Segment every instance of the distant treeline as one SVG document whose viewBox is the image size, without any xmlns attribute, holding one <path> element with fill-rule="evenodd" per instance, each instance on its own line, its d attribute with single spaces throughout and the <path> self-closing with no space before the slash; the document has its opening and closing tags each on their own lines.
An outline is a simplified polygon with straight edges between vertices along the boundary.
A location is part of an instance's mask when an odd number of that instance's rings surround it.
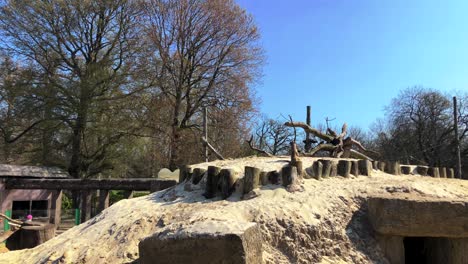
<svg viewBox="0 0 468 264">
<path fill-rule="evenodd" d="M 454 128 L 455 121 L 458 126 L 462 163 L 465 171 L 464 176 L 468 179 L 468 93 L 457 94 L 458 110 L 458 120 L 454 121 L 452 96 L 444 94 L 436 90 L 420 87 L 414 87 L 403 90 L 385 109 L 385 118 L 379 119 L 367 130 L 359 127 L 351 126 L 348 130 L 348 135 L 361 142 L 366 148 L 376 151 L 381 155 L 369 154 L 372 158 L 388 161 L 398 161 L 402 164 L 418 164 L 439 167 L 450 167 L 455 168 L 456 164 L 455 152 L 456 148 Z M 293 138 L 293 130 L 282 125 L 287 119 L 277 120 L 266 117 L 254 128 L 254 139 L 257 147 L 273 154 L 287 154 L 289 150 L 289 143 Z M 311 125 L 324 133 L 328 127 L 323 123 Z M 302 144 L 303 137 L 302 135 L 297 143 Z M 315 139 L 318 144 L 321 139 Z M 340 129 L 333 127 L 336 131 Z"/>
</svg>

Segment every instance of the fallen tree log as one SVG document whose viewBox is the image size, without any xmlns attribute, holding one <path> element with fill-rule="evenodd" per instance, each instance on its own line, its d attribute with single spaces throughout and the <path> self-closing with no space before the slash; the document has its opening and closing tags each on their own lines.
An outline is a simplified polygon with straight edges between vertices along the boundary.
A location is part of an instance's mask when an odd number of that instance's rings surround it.
<svg viewBox="0 0 468 264">
<path fill-rule="evenodd" d="M 372 161 L 374 160 L 364 153 L 379 154 L 376 152 L 365 149 L 362 144 L 358 141 L 350 137 L 345 138 L 347 131 L 347 126 L 346 122 L 342 127 L 342 130 L 340 134 L 337 133 L 331 129 L 327 129 L 327 133 L 323 133 L 311 127 L 305 123 L 301 122 L 295 122 L 291 121 L 285 123 L 285 126 L 297 128 L 296 127 L 302 128 L 306 132 L 311 134 L 325 141 L 314 148 L 308 153 L 303 154 L 306 156 L 314 156 L 317 152 L 322 151 L 326 151 L 330 152 L 330 156 L 336 158 L 347 158 L 366 159 Z"/>
</svg>

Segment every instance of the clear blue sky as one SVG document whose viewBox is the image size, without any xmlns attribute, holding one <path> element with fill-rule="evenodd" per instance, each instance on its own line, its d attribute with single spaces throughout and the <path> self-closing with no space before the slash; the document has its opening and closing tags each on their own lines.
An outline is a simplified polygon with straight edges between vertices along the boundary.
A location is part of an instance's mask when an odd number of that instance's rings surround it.
<svg viewBox="0 0 468 264">
<path fill-rule="evenodd" d="M 239 4 L 254 16 L 262 36 L 262 43 L 266 52 L 267 60 L 262 81 L 256 88 L 258 95 L 262 101 L 260 110 L 271 117 L 291 114 L 294 119 L 305 119 L 305 105 L 312 105 L 312 123 L 323 122 L 325 117 L 337 117 L 333 125 L 341 126 L 342 122 L 366 128 L 379 117 L 384 117 L 384 107 L 404 88 L 417 85 L 433 88 L 449 93 L 456 91 L 468 91 L 468 1 L 390 0 L 291 0 L 287 1 L 257 0 L 238 0 Z"/>
</svg>

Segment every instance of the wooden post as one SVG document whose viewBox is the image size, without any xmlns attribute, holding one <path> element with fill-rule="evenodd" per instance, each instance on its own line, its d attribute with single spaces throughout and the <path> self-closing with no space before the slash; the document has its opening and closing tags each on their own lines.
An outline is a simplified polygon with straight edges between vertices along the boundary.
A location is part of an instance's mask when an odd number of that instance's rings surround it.
<svg viewBox="0 0 468 264">
<path fill-rule="evenodd" d="M 312 168 L 314 175 L 313 177 L 318 180 L 321 180 L 322 178 L 323 166 L 322 162 L 318 161 L 315 161 L 312 166 Z"/>
<path fill-rule="evenodd" d="M 185 181 L 186 180 L 190 179 L 190 178 L 192 174 L 192 168 L 190 166 L 184 165 L 179 167 L 179 182 L 177 183 L 181 183 Z"/>
<path fill-rule="evenodd" d="M 384 172 L 386 167 L 386 163 L 381 161 L 379 161 L 378 164 L 378 169 L 383 172 Z"/>
<path fill-rule="evenodd" d="M 81 223 L 83 223 L 91 218 L 91 198 L 92 194 L 90 190 L 81 190 Z"/>
<path fill-rule="evenodd" d="M 109 190 L 100 190 L 98 200 L 99 200 L 98 203 L 97 213 L 99 213 L 103 211 L 105 209 L 109 207 Z"/>
<path fill-rule="evenodd" d="M 331 170 L 332 168 L 332 164 L 331 160 L 322 159 L 318 161 L 321 162 L 323 166 L 322 174 L 322 178 L 326 178 L 330 177 Z"/>
<path fill-rule="evenodd" d="M 194 184 L 198 184 L 202 178 L 205 173 L 206 173 L 206 169 L 200 168 L 195 168 L 194 170 L 193 168 L 192 179 L 192 183 Z"/>
<path fill-rule="evenodd" d="M 460 149 L 460 145 L 458 131 L 458 116 L 457 103 L 457 99 L 454 95 L 453 99 L 453 103 L 454 111 L 453 110 L 454 116 L 454 130 L 455 134 L 456 154 L 456 158 L 455 156 L 456 163 L 455 178 L 462 178 L 461 159 Z"/>
<path fill-rule="evenodd" d="M 400 163 L 398 162 L 387 162 L 386 171 L 384 172 L 395 175 L 399 175 L 401 174 Z"/>
<path fill-rule="evenodd" d="M 214 166 L 209 166 L 207 172 L 207 179 L 204 196 L 208 199 L 212 198 L 216 195 L 218 184 L 219 178 L 219 174 L 221 170 L 221 168 Z"/>
<path fill-rule="evenodd" d="M 430 167 L 428 170 L 428 175 L 435 178 L 439 178 L 440 177 L 439 175 L 439 171 L 438 167 Z"/>
<path fill-rule="evenodd" d="M 203 131 L 204 137 L 208 142 L 208 134 L 207 109 L 205 106 L 203 109 Z M 208 144 L 204 144 L 204 149 L 205 161 L 207 162 L 209 161 Z"/>
<path fill-rule="evenodd" d="M 403 165 L 400 167 L 401 169 L 402 174 L 407 175 L 409 175 L 411 172 L 411 167 L 409 166 Z"/>
<path fill-rule="evenodd" d="M 63 194 L 62 190 L 57 190 L 53 192 L 51 199 L 51 217 L 50 222 L 54 224 L 57 228 L 60 224 L 61 220 L 61 214 L 62 194 Z"/>
<path fill-rule="evenodd" d="M 219 178 L 221 190 L 222 198 L 225 199 L 229 197 L 235 190 L 235 185 L 238 178 L 238 174 L 237 176 L 233 169 L 222 169 L 219 174 Z"/>
<path fill-rule="evenodd" d="M 133 198 L 134 191 L 130 190 L 126 190 L 125 192 L 124 190 L 124 197 L 125 199 L 129 199 Z"/>
<path fill-rule="evenodd" d="M 244 184 L 244 192 L 242 193 L 246 194 L 248 193 L 259 186 L 261 169 L 257 168 L 248 166 L 245 167 Z"/>
<path fill-rule="evenodd" d="M 338 175 L 342 176 L 346 178 L 347 178 L 350 176 L 351 168 L 351 161 L 347 160 L 339 160 L 337 168 L 338 171 Z"/>
<path fill-rule="evenodd" d="M 268 178 L 269 174 L 269 172 L 263 171 L 260 174 L 260 179 L 261 185 L 268 185 L 269 183 L 269 178 L 268 180 L 269 176 Z"/>
<path fill-rule="evenodd" d="M 359 165 L 357 160 L 353 160 L 352 163 L 351 174 L 353 174 L 355 176 L 359 176 Z"/>
<path fill-rule="evenodd" d="M 369 160 L 365 159 L 367 160 L 360 160 L 358 161 L 359 173 L 361 175 L 368 176 L 372 176 L 372 164 Z"/>
<path fill-rule="evenodd" d="M 378 170 L 378 161 L 373 161 L 372 163 L 372 167 L 374 170 Z"/>
<path fill-rule="evenodd" d="M 310 152 L 312 144 L 311 140 L 310 139 L 310 133 L 306 131 L 306 135 L 305 144 L 304 148 L 306 153 Z M 311 126 L 311 106 L 307 106 L 307 110 L 306 121 L 307 125 Z"/>
<path fill-rule="evenodd" d="M 454 178 L 454 169 L 453 168 L 449 168 L 447 171 L 447 178 Z"/>
<path fill-rule="evenodd" d="M 441 167 L 440 166 L 439 171 L 440 178 L 447 178 L 447 172 L 446 167 Z"/>
<path fill-rule="evenodd" d="M 428 167 L 422 166 L 418 166 L 416 167 L 416 171 L 419 175 L 423 176 L 427 176 L 428 171 Z"/>
</svg>

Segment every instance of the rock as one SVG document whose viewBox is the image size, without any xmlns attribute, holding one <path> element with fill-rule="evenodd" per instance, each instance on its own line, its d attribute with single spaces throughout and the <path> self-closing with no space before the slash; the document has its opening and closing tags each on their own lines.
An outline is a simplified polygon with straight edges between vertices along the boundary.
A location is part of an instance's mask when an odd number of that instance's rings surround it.
<svg viewBox="0 0 468 264">
<path fill-rule="evenodd" d="M 409 197 L 370 197 L 368 203 L 370 223 L 379 234 L 398 236 L 427 237 L 446 237 L 457 238 L 468 237 L 468 203 L 466 202 L 432 200 L 426 199 L 406 199 Z"/>
<path fill-rule="evenodd" d="M 167 264 L 172 263 L 185 264 L 194 263 L 213 264 L 218 263 L 235 264 L 239 263 L 250 264 L 258 264 L 262 263 L 262 235 L 256 223 L 245 223 L 213 221 L 207 222 L 198 222 L 188 227 L 176 228 L 164 228 L 162 231 L 144 239 L 139 244 L 139 264 L 154 263 Z"/>
</svg>

